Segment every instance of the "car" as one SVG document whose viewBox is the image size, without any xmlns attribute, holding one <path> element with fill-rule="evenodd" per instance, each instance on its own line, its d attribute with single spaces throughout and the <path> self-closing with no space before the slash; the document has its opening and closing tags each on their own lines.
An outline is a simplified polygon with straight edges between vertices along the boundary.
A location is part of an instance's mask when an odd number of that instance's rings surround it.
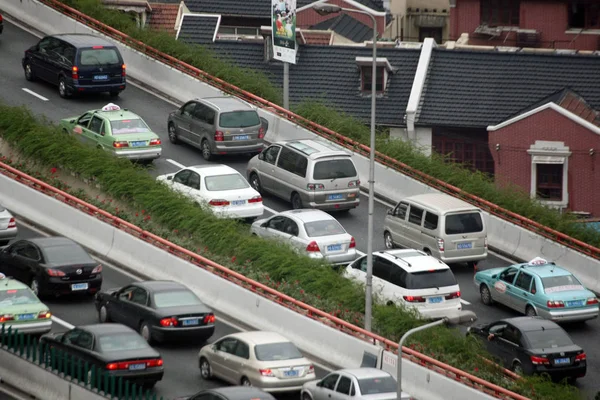
<svg viewBox="0 0 600 400">
<path fill-rule="evenodd" d="M 222 338 L 215 343 L 203 347 L 199 353 L 199 365 L 202 378 L 207 379 L 218 377 L 234 385 L 252 386 L 270 393 L 289 392 L 300 391 L 303 384 L 316 379 L 313 364 L 303 356 L 293 343 L 278 333 L 261 331 L 253 331 L 251 332 L 242 332 L 228 335 Z"/>
<path fill-rule="evenodd" d="M 26 334 L 43 334 L 49 332 L 52 326 L 51 319 L 52 315 L 47 305 L 43 304 L 31 290 L 23 283 L 0 274 L 0 322 L 5 330 L 10 329 Z"/>
<path fill-rule="evenodd" d="M 264 219 L 255 221 L 251 226 L 251 233 L 260 237 L 282 241 L 288 244 L 300 253 L 316 259 L 323 259 L 332 264 L 346 264 L 356 259 L 357 255 L 355 240 L 334 217 L 323 211 L 315 209 L 299 209 L 285 211 Z"/>
<path fill-rule="evenodd" d="M 126 109 L 121 109 L 117 104 L 109 103 L 101 109 L 90 110 L 81 115 L 63 119 L 59 122 L 63 132 L 75 135 L 80 141 L 111 153 L 118 157 L 139 161 L 150 162 L 161 157 L 162 151 L 162 143 L 160 139 L 150 128 L 140 116 Z"/>
<path fill-rule="evenodd" d="M 373 252 L 373 291 L 378 294 L 386 304 L 395 304 L 416 311 L 422 318 L 441 318 L 458 313 L 462 310 L 460 288 L 452 271 L 448 265 L 422 251 L 413 249 L 398 249 Z M 366 283 L 367 255 L 363 255 L 348 266 L 344 272 L 344 276 L 361 283 Z"/>
<path fill-rule="evenodd" d="M 6 246 L 10 241 L 15 239 L 18 234 L 18 230 L 14 216 L 4 207 L 0 204 L 0 247 Z"/>
<path fill-rule="evenodd" d="M 519 374 L 529 375 L 536 374 L 547 374 L 556 382 L 566 378 L 572 382 L 586 375 L 587 364 L 586 355 L 582 348 L 574 344 L 566 332 L 554 322 L 538 317 L 516 317 L 493 322 L 489 324 L 470 326 L 466 335 L 472 335 L 482 340 L 490 353 L 500 360 L 502 365 Z"/>
<path fill-rule="evenodd" d="M 58 86 L 59 95 L 64 98 L 70 98 L 76 94 L 108 92 L 112 97 L 118 96 L 126 87 L 126 66 L 118 48 L 112 43 L 100 37 L 88 34 L 68 33 L 45 36 L 35 45 L 26 50 L 22 61 L 25 77 L 28 81 L 42 80 L 54 85 Z"/>
<path fill-rule="evenodd" d="M 188 288 L 184 285 L 173 281 L 143 281 L 134 283 L 118 289 L 113 289 L 97 293 L 95 297 L 95 305 L 100 323 L 114 322 L 121 323 L 139 331 L 140 335 L 150 343 L 157 341 L 192 339 L 205 341 L 213 335 L 215 328 L 215 316 L 212 310 L 208 307 Z"/>
<path fill-rule="evenodd" d="M 211 389 L 203 390 L 191 396 L 178 397 L 173 400 L 251 400 L 275 400 L 274 396 L 259 389 L 247 386 L 234 386 L 230 387 L 220 387 Z"/>
<path fill-rule="evenodd" d="M 253 220 L 263 215 L 264 211 L 263 200 L 260 194 L 252 188 L 243 176 L 233 168 L 225 165 L 212 165 L 208 164 L 184 168 L 175 173 L 158 176 L 157 181 L 164 183 L 172 189 L 195 201 L 211 210 L 215 215 L 226 218 L 236 218 Z"/>
<path fill-rule="evenodd" d="M 135 331 L 130 328 L 120 324 L 95 324 L 91 325 L 79 326 L 62 333 L 48 333 L 40 338 L 41 347 L 49 350 L 43 354 L 47 366 L 52 360 L 52 349 L 77 358 L 117 378 L 121 377 L 145 388 L 151 388 L 162 379 L 164 372 L 163 360 L 160 354 L 155 350 Z M 70 366 L 65 366 L 64 370 L 68 371 Z M 63 363 L 70 358 L 64 357 Z"/>
<path fill-rule="evenodd" d="M 264 147 L 264 139 L 265 133 L 264 124 L 255 108 L 244 102 L 232 96 L 221 96 L 190 100 L 177 110 L 170 113 L 168 119 L 168 132 L 171 143 L 176 144 L 181 141 L 201 149 L 203 158 L 208 161 L 212 160 L 216 155 L 239 154 L 243 153 L 252 154 L 260 153 Z"/>
<path fill-rule="evenodd" d="M 339 400 L 397 400 L 397 382 L 392 375 L 385 371 L 374 368 L 356 368 L 354 369 L 344 369 L 331 372 L 322 379 L 305 383 L 301 389 L 301 400 L 328 400 L 332 398 Z M 408 393 L 402 392 L 401 400 L 412 400 L 412 398 Z"/>
<path fill-rule="evenodd" d="M 1 13 L 0 15 L 0 34 L 2 34 L 3 30 L 3 17 Z"/>
<path fill-rule="evenodd" d="M 494 268 L 477 272 L 474 277 L 474 283 L 479 291 L 482 303 L 488 305 L 498 302 L 528 316 L 539 316 L 553 321 L 562 322 L 584 321 L 597 318 L 599 313 L 599 301 L 595 294 L 589 290 L 568 270 L 537 256 L 528 263 L 515 264 L 508 267 Z"/>
<path fill-rule="evenodd" d="M 247 166 L 246 174 L 250 183 L 254 189 L 263 194 L 271 194 L 291 203 L 293 209 L 312 208 L 330 211 L 348 211 L 359 206 L 360 202 L 360 179 L 355 165 L 352 159 L 352 154 L 333 144 L 323 140 L 304 139 L 300 140 L 281 141 L 273 143 L 261 153 L 250 160 Z"/>
<path fill-rule="evenodd" d="M 94 294 L 102 287 L 102 265 L 96 261 L 78 244 L 70 239 L 63 237 L 39 237 L 19 240 L 0 251 L 0 272 L 12 277 L 28 285 L 37 296 L 73 294 L 79 293 Z"/>
</svg>

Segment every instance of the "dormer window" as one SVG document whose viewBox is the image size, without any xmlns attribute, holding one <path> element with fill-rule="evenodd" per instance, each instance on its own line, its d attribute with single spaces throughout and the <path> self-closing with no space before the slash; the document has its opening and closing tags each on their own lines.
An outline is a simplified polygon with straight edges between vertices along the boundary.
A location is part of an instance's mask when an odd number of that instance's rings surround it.
<svg viewBox="0 0 600 400">
<path fill-rule="evenodd" d="M 372 61 L 373 59 L 369 57 L 356 57 L 356 61 L 359 67 L 360 73 L 360 91 L 366 95 L 372 93 Z M 376 61 L 376 87 L 375 87 L 377 94 L 383 94 L 386 90 L 389 79 L 389 75 L 394 71 L 387 59 L 378 57 Z"/>
</svg>

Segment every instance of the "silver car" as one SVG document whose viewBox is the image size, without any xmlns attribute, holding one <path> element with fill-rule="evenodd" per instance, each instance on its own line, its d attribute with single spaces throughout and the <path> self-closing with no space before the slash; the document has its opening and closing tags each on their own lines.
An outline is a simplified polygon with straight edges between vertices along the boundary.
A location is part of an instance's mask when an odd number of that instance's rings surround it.
<svg viewBox="0 0 600 400">
<path fill-rule="evenodd" d="M 303 356 L 293 343 L 278 333 L 259 331 L 241 332 L 225 336 L 215 343 L 203 347 L 199 353 L 199 365 L 202 377 L 207 380 L 215 376 L 235 385 L 253 386 L 267 392 L 284 392 L 299 391 L 305 383 L 316 379 L 314 368 L 310 361 Z"/>
<path fill-rule="evenodd" d="M 251 232 L 257 236 L 279 240 L 287 243 L 298 251 L 312 258 L 324 259 L 332 264 L 347 264 L 357 259 L 356 245 L 355 240 L 334 217 L 323 211 L 314 209 L 300 209 L 282 212 L 269 218 L 255 221 L 251 227 Z"/>
<path fill-rule="evenodd" d="M 0 205 L 0 247 L 6 246 L 9 242 L 17 237 L 18 231 L 15 218 L 13 216 L 7 209 Z"/>
<path fill-rule="evenodd" d="M 301 400 L 400 400 L 410 400 L 414 399 L 408 393 L 402 392 L 401 399 L 397 399 L 397 381 L 387 372 L 374 368 L 359 368 L 355 369 L 346 369 L 335 371 L 329 374 L 322 379 L 304 384 L 301 391 Z"/>
</svg>

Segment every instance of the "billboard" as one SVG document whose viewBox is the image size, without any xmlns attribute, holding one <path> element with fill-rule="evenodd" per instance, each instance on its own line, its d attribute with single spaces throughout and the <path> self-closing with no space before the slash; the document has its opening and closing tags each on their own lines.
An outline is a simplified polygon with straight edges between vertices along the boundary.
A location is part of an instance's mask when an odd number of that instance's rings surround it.
<svg viewBox="0 0 600 400">
<path fill-rule="evenodd" d="M 272 0 L 272 26 L 273 48 L 273 55 L 274 59 L 289 63 L 296 64 L 296 0 Z"/>
</svg>

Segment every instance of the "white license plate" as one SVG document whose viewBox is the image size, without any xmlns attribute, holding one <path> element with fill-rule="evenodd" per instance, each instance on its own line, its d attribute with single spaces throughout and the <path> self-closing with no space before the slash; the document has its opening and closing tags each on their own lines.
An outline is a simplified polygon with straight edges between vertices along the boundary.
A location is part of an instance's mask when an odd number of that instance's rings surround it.
<svg viewBox="0 0 600 400">
<path fill-rule="evenodd" d="M 94 80 L 106 80 L 108 79 L 108 75 L 95 75 L 94 78 Z"/>
<path fill-rule="evenodd" d="M 146 141 L 133 141 L 135 142 L 131 142 L 132 147 L 139 147 L 146 146 Z"/>
<path fill-rule="evenodd" d="M 342 200 L 343 198 L 343 194 L 332 194 L 328 195 L 328 200 Z"/>
<path fill-rule="evenodd" d="M 442 301 L 442 297 L 430 297 L 429 299 L 428 297 L 428 302 L 431 303 L 441 303 Z"/>
<path fill-rule="evenodd" d="M 294 370 L 289 370 L 291 371 L 284 371 L 284 376 L 289 377 L 294 377 L 298 376 L 298 371 Z"/>
<path fill-rule="evenodd" d="M 72 291 L 87 290 L 88 288 L 88 283 L 80 283 L 78 284 L 72 284 L 71 287 Z"/>
<path fill-rule="evenodd" d="M 249 140 L 249 135 L 237 135 L 233 136 L 233 139 L 236 140 Z"/>
<path fill-rule="evenodd" d="M 570 358 L 559 358 L 554 360 L 554 363 L 558 365 L 566 364 L 570 363 Z"/>
<path fill-rule="evenodd" d="M 182 323 L 183 326 L 189 326 L 198 325 L 199 323 L 199 319 L 191 319 L 187 320 L 183 320 Z"/>
<path fill-rule="evenodd" d="M 146 364 L 144 363 L 141 363 L 137 364 L 133 364 L 129 365 L 129 370 L 145 370 L 146 368 Z"/>
<path fill-rule="evenodd" d="M 327 247 L 327 251 L 338 251 L 342 250 L 342 246 L 341 244 L 338 244 L 334 245 L 328 245 Z"/>
<path fill-rule="evenodd" d="M 20 314 L 22 315 L 17 315 L 16 318 L 18 320 L 31 320 L 35 319 L 35 314 Z"/>
<path fill-rule="evenodd" d="M 247 202 L 244 200 L 234 200 L 236 201 L 232 201 L 232 205 L 235 206 L 243 205 Z"/>
<path fill-rule="evenodd" d="M 472 247 L 472 243 L 468 242 L 470 243 L 461 243 L 457 244 L 457 249 L 471 249 Z"/>
</svg>

